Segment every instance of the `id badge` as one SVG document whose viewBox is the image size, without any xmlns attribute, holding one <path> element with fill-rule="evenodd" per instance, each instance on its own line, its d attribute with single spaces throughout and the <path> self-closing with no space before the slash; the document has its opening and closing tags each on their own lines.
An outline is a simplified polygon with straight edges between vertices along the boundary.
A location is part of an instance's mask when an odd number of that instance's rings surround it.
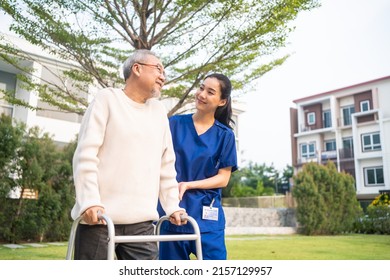
<svg viewBox="0 0 390 280">
<path fill-rule="evenodd" d="M 203 206 L 202 217 L 202 219 L 207 220 L 211 220 L 218 221 L 218 210 L 220 209 L 208 206 Z"/>
</svg>

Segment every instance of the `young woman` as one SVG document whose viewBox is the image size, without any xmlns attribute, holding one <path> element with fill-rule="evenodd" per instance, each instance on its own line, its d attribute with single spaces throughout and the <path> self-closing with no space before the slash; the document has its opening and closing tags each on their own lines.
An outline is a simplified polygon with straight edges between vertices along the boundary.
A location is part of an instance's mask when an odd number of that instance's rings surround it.
<svg viewBox="0 0 390 280">
<path fill-rule="evenodd" d="M 237 169 L 237 162 L 235 137 L 231 126 L 232 122 L 231 93 L 231 82 L 226 76 L 216 73 L 207 76 L 195 94 L 196 110 L 195 114 L 177 115 L 170 118 L 170 126 L 176 158 L 177 181 L 179 182 L 179 197 L 181 201 L 180 206 L 186 209 L 187 213 L 195 219 L 200 227 L 203 259 L 208 260 L 223 260 L 227 258 L 227 253 L 225 243 L 225 218 L 221 203 L 222 189 L 227 186 L 231 173 Z M 191 253 L 196 254 L 195 241 L 175 241 L 171 242 L 160 242 L 160 260 L 188 260 Z M 179 227 L 169 223 L 163 223 L 161 227 L 161 234 L 167 234 L 194 233 L 191 224 Z"/>
</svg>

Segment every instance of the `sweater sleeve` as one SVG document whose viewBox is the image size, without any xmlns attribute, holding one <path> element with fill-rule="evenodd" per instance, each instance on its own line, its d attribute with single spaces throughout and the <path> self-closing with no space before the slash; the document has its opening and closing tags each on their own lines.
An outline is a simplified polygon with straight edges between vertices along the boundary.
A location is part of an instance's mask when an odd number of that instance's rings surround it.
<svg viewBox="0 0 390 280">
<path fill-rule="evenodd" d="M 76 202 L 71 214 L 73 219 L 75 219 L 81 215 L 85 210 L 92 206 L 103 206 L 100 200 L 98 181 L 98 167 L 99 161 L 98 156 L 99 150 L 104 140 L 106 125 L 108 117 L 108 107 L 105 103 L 101 95 L 97 95 L 93 102 L 89 106 L 83 118 L 79 133 L 77 146 L 73 158 L 73 172 L 76 195 Z"/>
<path fill-rule="evenodd" d="M 168 216 L 169 216 L 174 212 L 180 210 L 186 210 L 179 207 L 179 195 L 178 184 L 176 179 L 175 160 L 175 155 L 173 147 L 172 138 L 171 133 L 169 127 L 168 118 L 165 123 L 164 136 L 164 149 L 162 155 L 161 167 L 160 184 L 160 193 L 159 197 L 161 205 Z"/>
</svg>

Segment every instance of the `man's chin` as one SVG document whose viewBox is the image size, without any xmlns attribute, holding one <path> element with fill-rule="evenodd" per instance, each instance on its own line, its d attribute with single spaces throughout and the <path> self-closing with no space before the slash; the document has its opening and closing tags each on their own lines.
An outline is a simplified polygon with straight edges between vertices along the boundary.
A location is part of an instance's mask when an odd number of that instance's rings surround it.
<svg viewBox="0 0 390 280">
<path fill-rule="evenodd" d="M 161 92 L 162 91 L 156 90 L 152 92 L 152 97 L 155 98 L 160 98 L 161 96 Z"/>
</svg>

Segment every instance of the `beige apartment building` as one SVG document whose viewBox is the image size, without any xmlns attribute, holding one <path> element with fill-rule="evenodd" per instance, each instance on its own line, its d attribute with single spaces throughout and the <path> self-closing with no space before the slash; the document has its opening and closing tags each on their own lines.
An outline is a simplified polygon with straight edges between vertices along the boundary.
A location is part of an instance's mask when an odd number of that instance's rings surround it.
<svg viewBox="0 0 390 280">
<path fill-rule="evenodd" d="M 355 179 L 356 194 L 359 201 L 368 203 L 381 192 L 390 192 L 390 76 L 388 76 L 338 89 L 294 100 L 296 107 L 290 109 L 292 164 L 297 173 L 306 162 L 316 162 L 324 165 L 329 159 L 335 163 L 339 171 L 344 171 L 352 175 Z"/>
</svg>

